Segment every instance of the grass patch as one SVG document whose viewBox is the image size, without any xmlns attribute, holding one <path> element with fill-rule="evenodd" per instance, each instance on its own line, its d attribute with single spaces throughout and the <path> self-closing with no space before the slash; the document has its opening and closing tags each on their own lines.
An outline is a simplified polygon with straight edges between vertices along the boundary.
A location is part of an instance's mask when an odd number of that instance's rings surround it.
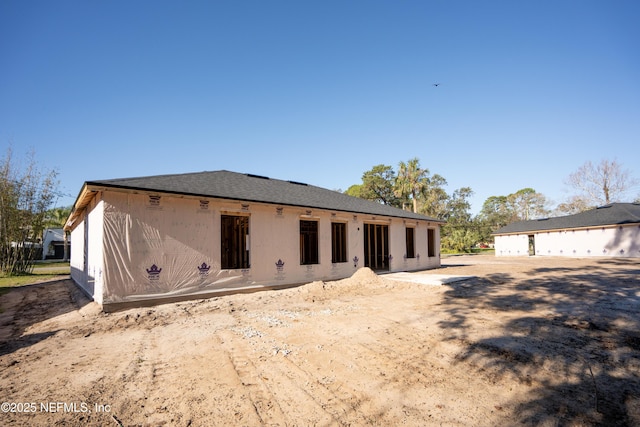
<svg viewBox="0 0 640 427">
<path fill-rule="evenodd" d="M 467 251 L 458 251 L 446 249 L 442 249 L 441 252 L 442 255 L 466 255 L 481 254 L 490 255 L 495 254 L 495 249 L 489 248 L 481 248 L 483 249 L 478 248 L 474 248 Z"/>
<path fill-rule="evenodd" d="M 34 264 L 34 269 L 49 268 L 65 268 L 69 269 L 70 264 L 69 261 L 65 262 L 59 261 L 39 261 Z"/>
<path fill-rule="evenodd" d="M 483 254 L 490 255 L 495 254 L 495 249 L 491 248 L 481 248 L 475 249 L 475 247 L 472 251 L 472 253 L 479 254 Z"/>
<path fill-rule="evenodd" d="M 9 288 L 23 286 L 33 284 L 37 282 L 55 278 L 65 274 L 64 272 L 59 274 L 34 274 L 15 276 L 4 277 L 0 277 L 0 292 L 7 292 Z"/>
<path fill-rule="evenodd" d="M 0 276 L 0 295 L 9 291 L 9 288 L 23 286 L 50 279 L 63 275 L 70 275 L 70 269 L 69 262 L 39 262 L 34 265 L 33 272 L 29 274 L 10 276 Z"/>
</svg>

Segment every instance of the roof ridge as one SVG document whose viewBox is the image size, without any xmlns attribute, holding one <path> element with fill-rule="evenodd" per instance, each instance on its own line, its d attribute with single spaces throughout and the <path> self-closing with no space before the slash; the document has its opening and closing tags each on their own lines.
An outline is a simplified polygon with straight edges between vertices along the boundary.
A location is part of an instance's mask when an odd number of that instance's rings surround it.
<svg viewBox="0 0 640 427">
<path fill-rule="evenodd" d="M 301 182 L 225 170 L 218 170 L 126 178 L 88 181 L 84 184 L 89 186 L 117 188 L 127 191 L 147 191 L 171 194 L 188 195 L 196 197 L 204 197 L 260 203 L 264 203 L 348 212 L 360 214 L 430 221 L 440 223 L 444 221 L 431 217 L 348 195 L 342 192 Z"/>
<path fill-rule="evenodd" d="M 555 217 L 521 221 L 514 222 L 499 229 L 491 234 L 508 234 L 539 231 L 546 231 L 560 229 L 584 228 L 608 226 L 616 226 L 640 223 L 640 203 L 627 203 L 617 202 L 601 206 L 577 213 Z"/>
<path fill-rule="evenodd" d="M 223 172 L 238 173 L 234 172 L 225 170 L 218 170 L 208 171 L 203 171 L 193 172 L 177 173 L 173 173 L 154 175 L 133 176 L 116 178 L 104 179 L 95 179 L 86 181 L 87 183 L 98 182 L 103 182 L 107 181 L 109 182 L 129 180 L 134 180 L 164 177 L 181 176 L 203 174 L 219 172 Z"/>
</svg>

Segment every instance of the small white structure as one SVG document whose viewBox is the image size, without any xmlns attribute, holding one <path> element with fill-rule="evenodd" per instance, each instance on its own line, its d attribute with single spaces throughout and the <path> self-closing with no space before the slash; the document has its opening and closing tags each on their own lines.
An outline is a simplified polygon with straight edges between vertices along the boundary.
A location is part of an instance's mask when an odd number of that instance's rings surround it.
<svg viewBox="0 0 640 427">
<path fill-rule="evenodd" d="M 493 233 L 495 237 L 495 256 L 526 256 L 530 255 L 584 257 L 640 257 L 640 203 L 615 203 L 573 215 L 536 220 L 517 222 L 506 226 Z"/>
<path fill-rule="evenodd" d="M 71 277 L 80 287 L 107 311 L 129 305 L 142 305 L 256 289 L 274 288 L 320 280 L 333 280 L 351 276 L 358 268 L 366 266 L 375 270 L 390 271 L 422 270 L 440 266 L 440 221 L 435 219 L 306 184 L 226 171 L 209 172 L 85 182 L 64 229 L 71 231 Z"/>
<path fill-rule="evenodd" d="M 64 232 L 62 228 L 48 228 L 43 231 L 42 250 L 42 260 L 51 259 L 64 259 L 65 255 L 65 247 L 64 249 L 65 241 Z"/>
</svg>

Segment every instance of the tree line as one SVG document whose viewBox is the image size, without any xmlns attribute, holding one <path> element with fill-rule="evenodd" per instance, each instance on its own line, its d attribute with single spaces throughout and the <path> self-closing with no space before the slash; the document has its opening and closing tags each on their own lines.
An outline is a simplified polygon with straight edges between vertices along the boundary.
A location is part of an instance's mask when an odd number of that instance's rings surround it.
<svg viewBox="0 0 640 427">
<path fill-rule="evenodd" d="M 399 163 L 397 172 L 389 165 L 380 164 L 363 173 L 362 182 L 351 186 L 344 192 L 349 195 L 408 210 L 446 221 L 441 231 L 442 250 L 446 252 L 459 252 L 470 251 L 476 244 L 492 242 L 491 234 L 498 229 L 513 222 L 576 213 L 614 202 L 622 202 L 630 190 L 637 186 L 638 181 L 616 161 L 604 160 L 597 164 L 587 162 L 567 178 L 566 183 L 575 193 L 553 210 L 549 209 L 550 201 L 542 194 L 531 188 L 524 188 L 507 195 L 492 196 L 486 199 L 478 215 L 472 216 L 469 199 L 474 193 L 471 187 L 462 187 L 449 194 L 445 189 L 447 182 L 445 178 L 422 167 L 418 158 L 413 158 Z M 635 200 L 640 201 L 640 195 Z"/>
<path fill-rule="evenodd" d="M 491 233 L 503 226 L 516 221 L 540 218 L 544 216 L 576 213 L 596 206 L 622 201 L 627 193 L 638 185 L 638 181 L 616 161 L 604 160 L 595 165 L 588 162 L 567 178 L 567 184 L 576 190 L 574 195 L 558 205 L 554 211 L 548 210 L 549 202 L 545 196 L 531 188 L 525 188 L 508 195 L 492 196 L 487 199 L 478 215 L 472 216 L 469 199 L 474 194 L 471 187 L 460 187 L 449 194 L 445 189 L 447 182 L 445 178 L 422 167 L 418 158 L 413 158 L 406 162 L 400 162 L 396 172 L 391 166 L 380 164 L 362 174 L 362 183 L 351 186 L 345 193 L 354 196 L 405 209 L 446 221 L 442 228 L 441 241 L 443 251 L 468 251 L 477 244 L 491 241 Z M 7 275 L 30 273 L 44 228 L 62 228 L 71 208 L 52 208 L 59 197 L 58 171 L 41 169 L 36 162 L 34 153 L 30 153 L 24 163 L 16 160 L 10 146 L 0 162 L 0 274 Z"/>
<path fill-rule="evenodd" d="M 38 166 L 33 152 L 28 154 L 26 160 L 16 159 L 13 155 L 12 149 L 8 148 L 6 154 L 0 161 L 0 275 L 16 275 L 31 273 L 36 255 L 40 250 L 39 244 L 45 228 L 61 227 L 69 214 L 70 208 L 51 209 L 59 196 L 58 189 L 59 182 L 57 178 L 58 174 L 57 170 L 43 170 Z"/>
</svg>

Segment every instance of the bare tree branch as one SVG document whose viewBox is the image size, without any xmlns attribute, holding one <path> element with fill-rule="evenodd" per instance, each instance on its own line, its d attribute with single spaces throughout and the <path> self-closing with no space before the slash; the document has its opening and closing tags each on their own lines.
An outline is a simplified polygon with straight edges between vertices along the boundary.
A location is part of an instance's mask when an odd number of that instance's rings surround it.
<svg viewBox="0 0 640 427">
<path fill-rule="evenodd" d="M 594 165 L 590 160 L 579 168 L 567 178 L 566 183 L 579 193 L 572 196 L 574 200 L 580 199 L 584 201 L 587 209 L 591 207 L 626 201 L 627 194 L 632 188 L 638 184 L 637 180 L 631 176 L 630 172 L 622 167 L 622 165 L 615 160 L 611 161 L 604 159 L 598 164 Z"/>
</svg>

